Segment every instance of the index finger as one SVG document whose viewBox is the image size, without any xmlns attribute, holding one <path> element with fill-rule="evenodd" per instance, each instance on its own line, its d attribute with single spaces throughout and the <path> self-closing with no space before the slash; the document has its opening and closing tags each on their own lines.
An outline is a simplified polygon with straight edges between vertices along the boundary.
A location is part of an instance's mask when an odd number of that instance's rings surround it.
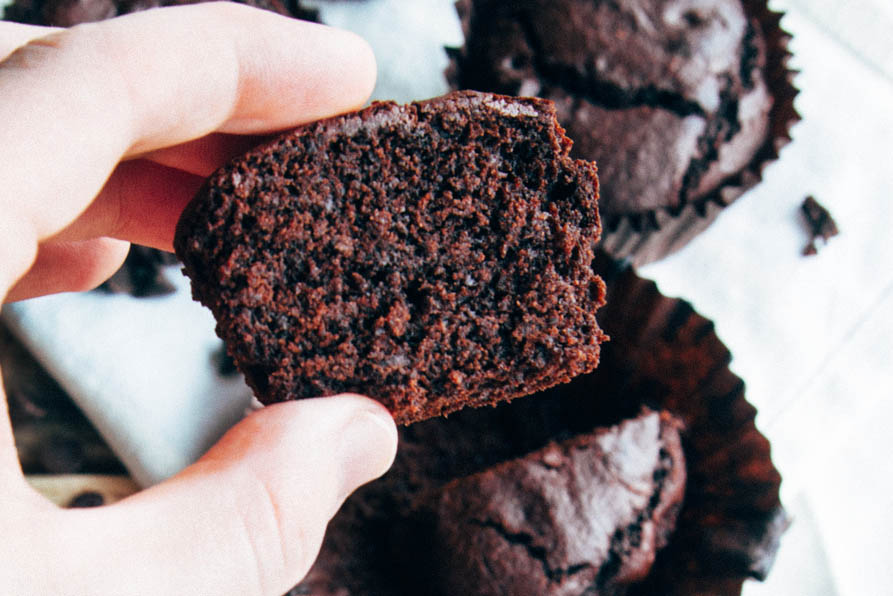
<svg viewBox="0 0 893 596">
<path fill-rule="evenodd" d="M 0 197 L 0 208 L 31 227 L 36 240 L 47 239 L 76 218 L 89 205 L 121 158 L 137 155 L 204 136 L 210 132 L 259 133 L 284 128 L 358 107 L 368 97 L 375 79 L 374 60 L 367 44 L 353 34 L 232 3 L 214 3 L 145 11 L 98 23 L 86 24 L 29 41 L 0 64 L 0 176 L 9 192 Z"/>
<path fill-rule="evenodd" d="M 15 50 L 33 39 L 47 35 L 56 30 L 56 28 L 36 25 L 29 25 L 8 21 L 0 21 L 0 61 L 4 60 Z"/>
</svg>

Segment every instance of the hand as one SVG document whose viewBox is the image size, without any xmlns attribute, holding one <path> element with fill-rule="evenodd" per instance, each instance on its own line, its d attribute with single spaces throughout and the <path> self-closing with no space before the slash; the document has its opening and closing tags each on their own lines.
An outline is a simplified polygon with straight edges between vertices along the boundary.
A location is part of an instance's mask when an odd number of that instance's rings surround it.
<svg viewBox="0 0 893 596">
<path fill-rule="evenodd" d="M 367 98 L 374 81 L 374 60 L 367 46 L 356 36 L 234 4 L 206 4 L 148 11 L 63 31 L 0 22 L 0 288 L 8 301 L 47 293 L 88 289 L 108 277 L 123 260 L 129 241 L 170 249 L 177 216 L 207 174 L 263 134 L 357 107 Z M 356 395 L 277 404 L 256 412 L 228 432 L 199 462 L 167 481 L 113 505 L 96 509 L 60 510 L 34 493 L 22 477 L 7 416 L 0 424 L 0 594 L 115 594 L 280 595 L 302 578 L 316 557 L 326 524 L 348 494 L 390 467 L 396 448 L 396 430 L 388 413 L 377 403 Z"/>
</svg>

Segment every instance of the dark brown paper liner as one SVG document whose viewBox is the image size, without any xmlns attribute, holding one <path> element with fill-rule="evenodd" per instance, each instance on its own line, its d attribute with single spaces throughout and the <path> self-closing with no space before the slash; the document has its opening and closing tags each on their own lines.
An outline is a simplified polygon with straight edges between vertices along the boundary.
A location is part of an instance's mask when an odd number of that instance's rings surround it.
<svg viewBox="0 0 893 596">
<path fill-rule="evenodd" d="M 789 523 L 779 500 L 781 477 L 771 460 L 769 442 L 754 426 L 756 411 L 745 399 L 743 381 L 729 370 L 730 353 L 715 335 L 713 323 L 697 314 L 687 302 L 662 296 L 652 282 L 637 277 L 632 271 L 602 265 L 600 271 L 607 271 L 608 303 L 601 317 L 606 331 L 615 339 L 604 347 L 601 367 L 585 381 L 595 393 L 611 388 L 620 395 L 632 395 L 643 404 L 671 411 L 685 422 L 684 446 L 688 471 L 686 497 L 676 529 L 667 548 L 661 551 L 646 582 L 631 592 L 635 594 L 702 595 L 739 595 L 745 578 L 764 579 L 770 570 L 780 537 Z"/>
<path fill-rule="evenodd" d="M 769 443 L 754 426 L 755 409 L 745 400 L 743 381 L 729 371 L 730 353 L 715 335 L 712 323 L 694 312 L 687 302 L 662 296 L 653 284 L 602 255 L 599 266 L 608 284 L 608 304 L 599 318 L 613 339 L 604 346 L 600 368 L 563 386 L 492 408 L 460 411 L 447 419 L 430 420 L 401 429 L 401 446 L 392 472 L 354 495 L 332 522 L 319 562 L 297 594 L 392 595 L 416 593 L 434 573 L 413 559 L 414 553 L 431 549 L 406 517 L 416 496 L 455 478 L 476 472 L 497 462 L 527 454 L 549 442 L 637 415 L 643 406 L 671 412 L 685 423 L 683 438 L 689 480 L 677 527 L 644 583 L 630 587 L 630 595 L 736 595 L 748 577 L 765 578 L 787 520 L 779 500 L 780 475 L 771 462 Z"/>
<path fill-rule="evenodd" d="M 766 63 L 764 73 L 766 84 L 774 100 L 769 115 L 769 133 L 745 169 L 724 181 L 722 185 L 707 195 L 676 209 L 662 209 L 630 216 L 603 214 L 602 248 L 616 258 L 629 260 L 633 265 L 640 266 L 660 259 L 680 249 L 712 223 L 723 209 L 761 181 L 763 169 L 770 163 L 778 158 L 780 149 L 791 140 L 790 128 L 801 119 L 793 104 L 798 91 L 793 84 L 795 72 L 787 66 L 791 56 L 788 47 L 791 37 L 780 25 L 783 14 L 769 9 L 766 0 L 741 0 L 747 16 L 760 24 L 766 44 Z"/>
</svg>

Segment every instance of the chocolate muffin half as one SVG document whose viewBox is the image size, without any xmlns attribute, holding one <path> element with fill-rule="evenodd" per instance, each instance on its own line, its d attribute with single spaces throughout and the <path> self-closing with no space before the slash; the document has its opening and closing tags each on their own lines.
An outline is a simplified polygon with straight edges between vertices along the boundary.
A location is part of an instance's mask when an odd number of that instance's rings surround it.
<svg viewBox="0 0 893 596">
<path fill-rule="evenodd" d="M 451 417 L 428 420 L 400 429 L 400 448 L 391 472 L 352 495 L 329 525 L 321 552 L 309 575 L 287 595 L 346 596 L 472 595 L 557 596 L 566 594 L 619 595 L 630 593 L 649 572 L 661 550 L 671 541 L 679 511 L 683 507 L 687 468 L 679 419 L 665 411 L 643 410 L 619 416 L 597 414 L 598 395 L 553 393 L 541 394 L 492 408 L 462 411 Z"/>
<path fill-rule="evenodd" d="M 600 229 L 597 207 L 598 183 L 594 164 L 569 158 L 571 143 L 557 123 L 552 102 L 461 91 L 440 98 L 401 106 L 389 102 L 305 126 L 245 155 L 214 174 L 185 211 L 176 230 L 175 249 L 192 281 L 193 296 L 211 309 L 217 320 L 217 332 L 263 403 L 356 391 L 379 399 L 403 423 L 521 396 L 565 381 L 596 366 L 603 336 L 594 315 L 604 301 L 604 285 L 591 266 Z"/>
</svg>

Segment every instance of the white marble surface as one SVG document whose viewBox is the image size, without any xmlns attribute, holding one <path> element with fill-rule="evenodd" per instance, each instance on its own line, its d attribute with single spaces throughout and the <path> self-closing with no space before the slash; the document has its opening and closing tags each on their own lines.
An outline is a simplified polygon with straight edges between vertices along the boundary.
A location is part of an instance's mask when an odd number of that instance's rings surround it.
<svg viewBox="0 0 893 596">
<path fill-rule="evenodd" d="M 723 213 L 718 222 L 681 252 L 640 272 L 656 280 L 664 294 L 683 297 L 716 323 L 717 332 L 735 356 L 731 367 L 747 382 L 747 397 L 759 408 L 758 425 L 772 440 L 775 460 L 784 477 L 783 499 L 795 518 L 767 583 L 748 582 L 746 596 L 793 594 L 808 596 L 885 594 L 893 583 L 892 549 L 887 538 L 893 531 L 893 460 L 887 456 L 887 415 L 893 415 L 893 242 L 893 157 L 893 9 L 888 0 L 778 0 L 771 4 L 788 12 L 783 25 L 793 33 L 794 67 L 800 69 L 798 108 L 804 117 L 780 160 L 766 170 L 764 182 Z M 121 297 L 82 295 L 47 298 L 7 308 L 5 314 L 87 412 L 140 481 L 148 484 L 169 475 L 199 454 L 242 411 L 248 392 L 236 382 L 221 386 L 207 363 L 216 345 L 211 318 L 182 291 L 171 298 L 137 301 Z M 372 0 L 334 4 L 317 0 L 328 20 L 366 34 L 377 51 L 381 73 L 375 97 L 404 100 L 433 96 L 446 89 L 438 71 L 446 62 L 439 45 L 456 42 L 459 31 L 448 0 Z M 842 232 L 814 257 L 800 256 L 808 237 L 796 211 L 806 194 L 813 194 L 834 215 Z M 412 44 L 392 32 L 404 30 L 418 32 Z"/>
</svg>

